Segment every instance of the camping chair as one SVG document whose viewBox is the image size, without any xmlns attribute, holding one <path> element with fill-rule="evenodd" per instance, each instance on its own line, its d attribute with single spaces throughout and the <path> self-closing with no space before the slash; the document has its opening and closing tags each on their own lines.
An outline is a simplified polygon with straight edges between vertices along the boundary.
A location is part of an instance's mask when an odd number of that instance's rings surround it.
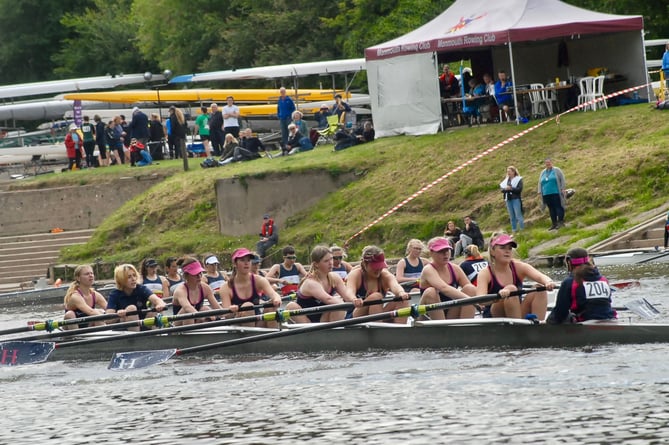
<svg viewBox="0 0 669 445">
<path fill-rule="evenodd" d="M 604 91 L 603 91 L 605 76 L 601 75 L 594 78 L 593 87 L 593 100 L 602 98 L 603 99 L 593 104 L 593 110 L 600 108 L 608 108 L 607 102 L 604 98 Z"/>
<path fill-rule="evenodd" d="M 317 130 L 317 132 L 320 136 L 317 144 L 324 143 L 334 143 L 334 136 L 337 131 L 339 127 L 339 115 L 334 114 L 327 117 L 328 127 L 321 130 Z"/>
</svg>

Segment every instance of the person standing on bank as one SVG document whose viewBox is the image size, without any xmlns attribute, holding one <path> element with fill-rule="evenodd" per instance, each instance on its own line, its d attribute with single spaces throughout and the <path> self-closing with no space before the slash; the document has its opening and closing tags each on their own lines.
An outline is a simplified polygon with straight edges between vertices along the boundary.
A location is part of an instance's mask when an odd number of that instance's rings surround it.
<svg viewBox="0 0 669 445">
<path fill-rule="evenodd" d="M 277 105 L 277 115 L 280 122 L 281 134 L 281 148 L 285 149 L 289 137 L 288 126 L 291 122 L 292 118 L 292 114 L 296 109 L 294 102 L 286 93 L 286 87 L 281 87 L 279 91 L 280 95 Z"/>
<path fill-rule="evenodd" d="M 232 134 L 237 139 L 239 139 L 240 125 L 239 123 L 240 111 L 237 105 L 234 104 L 234 99 L 231 95 L 226 98 L 227 103 L 222 109 L 224 132 L 226 134 Z"/>
<path fill-rule="evenodd" d="M 508 166 L 506 171 L 508 176 L 499 184 L 504 197 L 509 215 L 513 232 L 524 229 L 524 221 L 521 195 L 523 187 L 523 180 L 515 166 Z"/>
<path fill-rule="evenodd" d="M 662 58 L 662 71 L 664 72 L 665 84 L 665 88 L 669 89 L 669 42 L 667 42 L 666 46 L 665 51 Z M 666 95 L 665 97 L 665 101 L 667 99 Z"/>
<path fill-rule="evenodd" d="M 547 158 L 545 161 L 545 168 L 541 173 L 539 177 L 538 188 L 538 192 L 542 197 L 543 205 L 548 207 L 552 224 L 549 230 L 556 230 L 564 226 L 564 222 L 566 202 L 565 189 L 566 191 L 566 183 L 565 176 L 559 168 L 554 166 L 551 159 Z"/>
</svg>

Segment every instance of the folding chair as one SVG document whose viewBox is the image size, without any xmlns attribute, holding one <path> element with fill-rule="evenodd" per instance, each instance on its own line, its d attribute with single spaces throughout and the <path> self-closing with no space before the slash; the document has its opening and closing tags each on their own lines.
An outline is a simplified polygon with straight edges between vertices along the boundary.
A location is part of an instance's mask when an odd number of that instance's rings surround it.
<svg viewBox="0 0 669 445">
<path fill-rule="evenodd" d="M 320 136 L 317 144 L 326 143 L 334 143 L 334 136 L 337 131 L 339 127 L 339 115 L 334 114 L 327 117 L 328 126 L 324 129 L 317 131 Z"/>
</svg>

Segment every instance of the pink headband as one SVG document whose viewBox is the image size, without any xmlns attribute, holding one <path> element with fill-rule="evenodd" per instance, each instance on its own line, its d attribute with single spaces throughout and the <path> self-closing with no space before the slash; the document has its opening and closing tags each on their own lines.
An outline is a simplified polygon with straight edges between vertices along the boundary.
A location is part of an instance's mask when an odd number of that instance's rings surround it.
<svg viewBox="0 0 669 445">
<path fill-rule="evenodd" d="M 590 261 L 589 257 L 584 257 L 580 258 L 572 258 L 570 259 L 570 263 L 575 266 L 575 265 L 579 265 L 589 263 Z"/>
</svg>

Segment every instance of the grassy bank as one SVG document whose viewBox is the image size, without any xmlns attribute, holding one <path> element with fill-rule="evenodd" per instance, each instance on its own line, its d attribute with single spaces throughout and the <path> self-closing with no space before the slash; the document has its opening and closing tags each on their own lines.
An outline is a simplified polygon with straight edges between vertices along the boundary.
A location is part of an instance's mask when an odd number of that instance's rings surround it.
<svg viewBox="0 0 669 445">
<path fill-rule="evenodd" d="M 515 165 L 525 179 L 524 204 L 527 229 L 518 235 L 520 255 L 561 253 L 573 245 L 590 245 L 632 225 L 636 215 L 654 209 L 661 213 L 667 203 L 669 152 L 666 148 L 668 134 L 667 113 L 650 109 L 650 105 L 644 104 L 563 116 L 558 124 L 552 122 L 477 160 L 423 194 L 351 242 L 350 252 L 355 259 L 365 244 L 380 244 L 392 256 L 402 256 L 407 239 L 416 237 L 424 240 L 441 233 L 447 220 L 455 219 L 460 225 L 464 214 L 472 214 L 485 232 L 501 229 L 510 230 L 508 216 L 498 185 L 504 176 L 507 165 Z M 341 244 L 360 229 L 421 188 L 477 155 L 529 126 L 490 125 L 477 128 L 461 128 L 432 136 L 383 138 L 372 143 L 333 154 L 332 146 L 318 147 L 312 152 L 286 158 L 261 160 L 213 169 L 200 169 L 198 160 L 191 160 L 191 171 L 181 172 L 181 161 L 165 161 L 150 169 L 110 168 L 48 176 L 21 185 L 25 187 L 43 187 L 57 183 L 81 184 L 107 180 L 110 176 L 157 173 L 166 175 L 165 180 L 126 204 L 99 227 L 90 243 L 62 251 L 62 261 L 82 262 L 100 258 L 106 261 L 136 261 L 146 256 L 165 256 L 210 251 L 224 253 L 240 246 L 254 246 L 257 236 L 231 238 L 219 235 L 214 200 L 214 180 L 231 176 L 262 176 L 270 172 L 290 173 L 313 169 L 323 169 L 330 172 L 355 171 L 361 179 L 332 194 L 307 211 L 293 215 L 281 229 L 281 245 L 289 243 L 306 248 L 320 242 Z M 541 211 L 536 185 L 545 157 L 551 157 L 566 175 L 568 186 L 577 190 L 566 211 L 567 227 L 556 233 L 546 231 L 550 224 L 547 213 Z M 253 228 L 261 221 L 248 221 Z"/>
</svg>

